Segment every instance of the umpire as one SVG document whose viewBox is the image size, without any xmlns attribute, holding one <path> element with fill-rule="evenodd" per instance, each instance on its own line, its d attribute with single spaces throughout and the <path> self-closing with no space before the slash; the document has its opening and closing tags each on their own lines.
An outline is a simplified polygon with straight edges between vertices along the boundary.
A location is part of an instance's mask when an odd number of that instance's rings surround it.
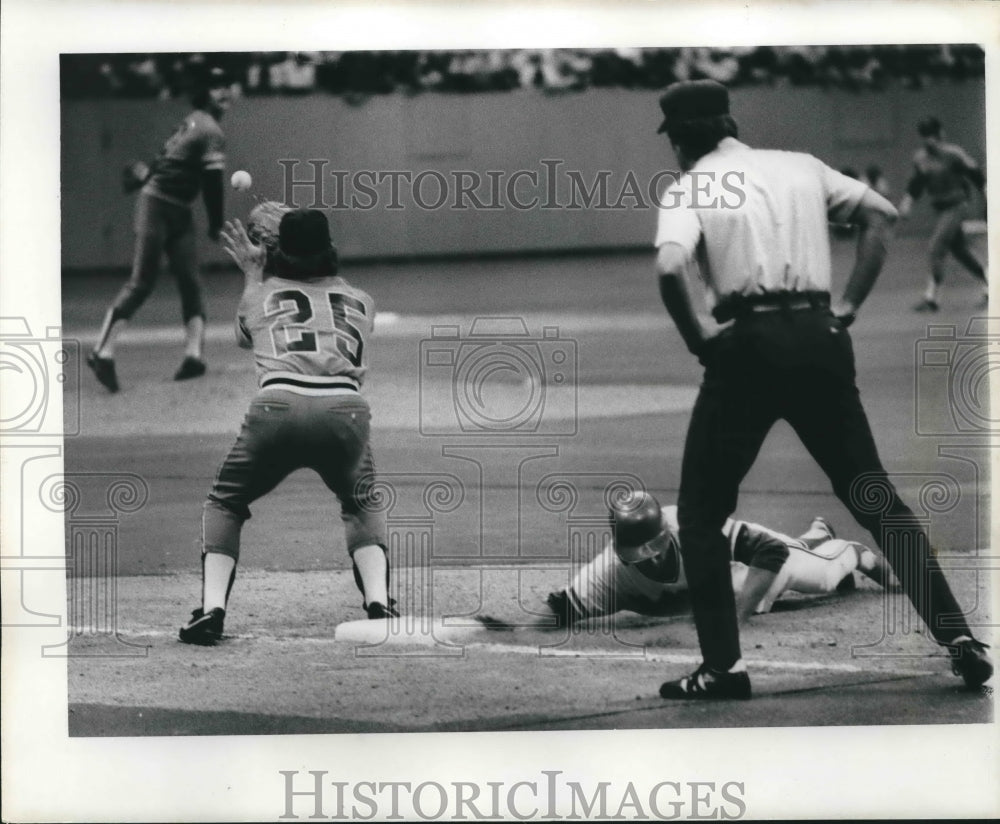
<svg viewBox="0 0 1000 824">
<path fill-rule="evenodd" d="M 975 640 L 916 519 L 897 494 L 883 469 L 855 382 L 854 354 L 847 329 L 881 270 L 897 213 L 890 203 L 861 182 L 844 176 L 809 154 L 753 149 L 738 141 L 727 89 L 712 80 L 673 83 L 661 97 L 662 126 L 685 173 L 661 202 L 655 243 L 661 297 L 688 348 L 706 368 L 685 443 L 678 506 L 679 533 L 703 662 L 693 674 L 661 685 L 663 698 L 751 698 L 750 681 L 741 655 L 727 544 L 722 535 L 723 524 L 736 507 L 740 483 L 752 465 L 769 430 L 778 419 L 786 419 L 832 482 L 834 491 L 862 526 L 871 532 L 934 638 L 950 650 L 953 669 L 971 687 L 979 687 L 994 671 L 984 644 Z M 857 255 L 841 302 L 830 308 L 831 266 L 827 222 L 856 224 L 860 232 Z M 697 316 L 685 276 L 693 261 L 699 265 L 715 323 Z M 862 505 L 878 493 L 887 503 L 879 512 Z"/>
</svg>

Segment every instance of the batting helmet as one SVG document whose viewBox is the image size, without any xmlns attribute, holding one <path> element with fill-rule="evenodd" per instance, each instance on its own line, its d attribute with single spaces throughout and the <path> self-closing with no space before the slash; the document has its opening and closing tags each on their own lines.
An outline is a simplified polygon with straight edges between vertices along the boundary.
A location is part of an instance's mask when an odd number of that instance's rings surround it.
<svg viewBox="0 0 1000 824">
<path fill-rule="evenodd" d="M 655 541 L 663 535 L 660 503 L 648 492 L 636 492 L 624 500 L 613 505 L 608 516 L 613 534 L 616 553 L 623 563 L 632 564 L 656 556 L 660 550 Z"/>
</svg>

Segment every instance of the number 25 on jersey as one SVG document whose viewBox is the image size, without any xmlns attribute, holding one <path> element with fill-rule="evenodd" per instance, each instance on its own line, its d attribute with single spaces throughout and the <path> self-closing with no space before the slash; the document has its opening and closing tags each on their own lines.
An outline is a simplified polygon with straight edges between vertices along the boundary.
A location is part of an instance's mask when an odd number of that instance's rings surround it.
<svg viewBox="0 0 1000 824">
<path fill-rule="evenodd" d="M 339 354 L 356 367 L 361 366 L 364 346 L 362 330 L 368 312 L 363 302 L 342 292 L 331 290 L 324 292 L 325 299 L 319 313 L 315 312 L 313 300 L 306 292 L 298 289 L 284 289 L 271 292 L 266 296 L 264 306 L 265 318 L 271 320 L 270 333 L 275 356 L 280 357 L 294 353 L 317 353 L 325 341 L 332 340 Z"/>
</svg>

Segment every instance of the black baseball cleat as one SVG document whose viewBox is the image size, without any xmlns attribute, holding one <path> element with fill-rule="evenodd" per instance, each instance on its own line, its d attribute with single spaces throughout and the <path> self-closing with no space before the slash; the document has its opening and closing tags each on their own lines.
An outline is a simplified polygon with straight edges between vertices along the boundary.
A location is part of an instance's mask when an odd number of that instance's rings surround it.
<svg viewBox="0 0 1000 824">
<path fill-rule="evenodd" d="M 112 393 L 117 393 L 119 390 L 119 384 L 116 376 L 115 363 L 113 359 L 99 356 L 96 351 L 91 351 L 86 360 L 87 365 L 91 368 L 99 382 Z"/>
<path fill-rule="evenodd" d="M 953 673 L 962 677 L 967 687 L 974 690 L 980 687 L 992 676 L 994 669 L 992 661 L 986 652 L 988 646 L 969 636 L 962 636 L 947 645 L 952 655 L 952 669 Z"/>
<path fill-rule="evenodd" d="M 377 601 L 365 606 L 367 617 L 372 619 L 397 618 L 401 616 L 395 607 L 395 603 L 390 599 L 390 603 L 388 606 Z"/>
<path fill-rule="evenodd" d="M 199 607 L 192 611 L 191 620 L 179 630 L 179 640 L 185 643 L 208 646 L 215 645 L 222 637 L 225 614 L 225 610 L 220 607 L 213 608 L 205 615 L 203 608 Z"/>
<path fill-rule="evenodd" d="M 700 699 L 704 700 L 733 699 L 746 700 L 752 697 L 749 677 L 746 671 L 738 672 L 719 672 L 703 664 L 689 676 L 673 681 L 669 681 L 662 684 L 659 692 L 661 697 L 667 699 Z"/>
<path fill-rule="evenodd" d="M 913 306 L 913 311 L 921 313 L 931 313 L 938 312 L 940 308 L 936 300 L 924 298 Z"/>
<path fill-rule="evenodd" d="M 201 359 L 190 356 L 186 356 L 178 369 L 174 375 L 174 380 L 179 381 L 196 378 L 205 374 L 207 368 L 205 362 Z"/>
</svg>

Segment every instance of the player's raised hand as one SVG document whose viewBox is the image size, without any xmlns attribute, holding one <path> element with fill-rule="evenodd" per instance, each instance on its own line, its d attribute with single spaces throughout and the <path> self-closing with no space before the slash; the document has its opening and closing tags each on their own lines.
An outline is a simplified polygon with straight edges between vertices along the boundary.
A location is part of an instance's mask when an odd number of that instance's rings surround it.
<svg viewBox="0 0 1000 824">
<path fill-rule="evenodd" d="M 266 253 L 264 246 L 253 244 L 239 218 L 226 222 L 225 227 L 221 233 L 222 243 L 226 252 L 243 272 L 247 278 L 256 281 L 262 280 Z"/>
</svg>

